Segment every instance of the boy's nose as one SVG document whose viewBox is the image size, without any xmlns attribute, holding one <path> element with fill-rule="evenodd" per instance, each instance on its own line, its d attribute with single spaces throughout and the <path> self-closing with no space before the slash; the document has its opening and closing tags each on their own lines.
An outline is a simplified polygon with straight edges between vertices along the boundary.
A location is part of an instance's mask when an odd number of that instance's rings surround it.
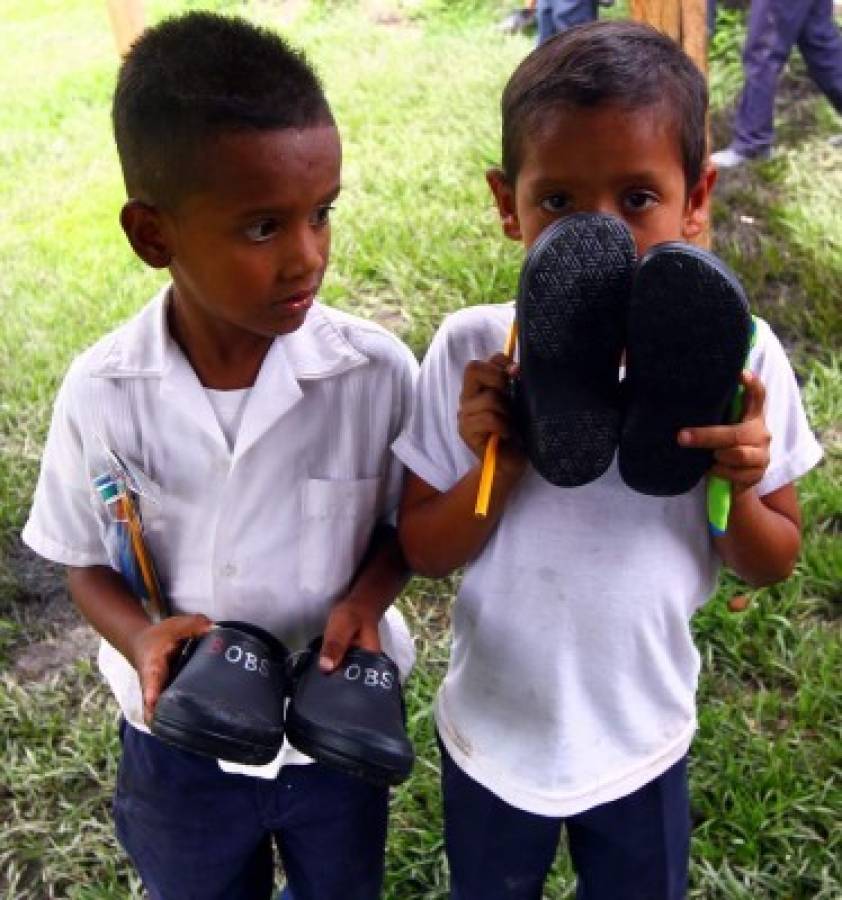
<svg viewBox="0 0 842 900">
<path fill-rule="evenodd" d="M 288 239 L 284 244 L 283 258 L 281 262 L 285 277 L 301 277 L 324 268 L 328 237 L 324 230 L 315 230 L 308 222 L 300 226 L 290 233 Z"/>
<path fill-rule="evenodd" d="M 603 198 L 594 204 L 592 211 L 595 212 L 616 217 L 621 218 L 621 211 L 618 204 L 615 199 L 610 197 L 608 198 Z"/>
</svg>

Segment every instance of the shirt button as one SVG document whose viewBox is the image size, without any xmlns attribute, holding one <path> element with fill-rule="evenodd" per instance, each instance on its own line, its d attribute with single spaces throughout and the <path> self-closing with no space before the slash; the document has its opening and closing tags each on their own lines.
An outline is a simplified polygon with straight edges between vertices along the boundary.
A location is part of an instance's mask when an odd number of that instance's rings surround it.
<svg viewBox="0 0 842 900">
<path fill-rule="evenodd" d="M 237 566 L 231 563 L 226 563 L 221 569 L 221 574 L 225 577 L 232 577 L 237 574 Z"/>
</svg>

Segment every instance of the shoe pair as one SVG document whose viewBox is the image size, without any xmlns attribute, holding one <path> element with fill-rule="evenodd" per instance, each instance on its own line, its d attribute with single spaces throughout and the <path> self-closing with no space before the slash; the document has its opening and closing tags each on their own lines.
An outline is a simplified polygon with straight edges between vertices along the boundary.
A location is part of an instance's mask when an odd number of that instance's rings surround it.
<svg viewBox="0 0 842 900">
<path fill-rule="evenodd" d="M 219 622 L 205 635 L 187 642 L 168 685 L 156 704 L 151 730 L 161 740 L 192 752 L 246 765 L 264 765 L 278 756 L 285 734 L 293 747 L 325 764 L 378 784 L 399 784 L 409 776 L 415 757 L 404 727 L 405 718 L 397 665 L 385 654 L 351 647 L 340 666 L 328 675 L 318 668 L 320 637 L 294 659 L 281 642 L 262 629 L 244 622 Z"/>
<path fill-rule="evenodd" d="M 679 242 L 655 245 L 638 261 L 632 235 L 621 219 L 601 214 L 577 214 L 557 221 L 542 234 L 530 250 L 521 273 L 516 308 L 520 349 L 519 376 L 514 385 L 517 414 L 526 451 L 534 467 L 546 480 L 560 487 L 575 487 L 594 481 L 608 469 L 617 451 L 621 477 L 630 488 L 645 494 L 668 497 L 689 491 L 712 465 L 711 451 L 679 447 L 676 436 L 681 428 L 722 424 L 728 418 L 749 347 L 752 323 L 745 294 L 733 273 L 711 253 Z M 625 350 L 626 377 L 619 381 L 621 358 Z"/>
</svg>

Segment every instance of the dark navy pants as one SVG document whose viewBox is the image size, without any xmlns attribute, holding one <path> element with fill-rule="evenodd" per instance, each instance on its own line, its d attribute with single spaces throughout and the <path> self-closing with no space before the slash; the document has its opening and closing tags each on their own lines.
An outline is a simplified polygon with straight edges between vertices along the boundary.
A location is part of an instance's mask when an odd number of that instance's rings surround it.
<svg viewBox="0 0 842 900">
<path fill-rule="evenodd" d="M 625 797 L 564 819 L 535 815 L 510 806 L 465 774 L 441 746 L 445 829 L 445 845 L 451 872 L 451 900 L 541 900 L 542 889 L 558 848 L 563 826 L 566 830 L 570 853 L 577 878 L 576 900 L 682 900 L 686 895 L 689 857 L 690 819 L 686 757 L 644 787 Z"/>
<path fill-rule="evenodd" d="M 179 750 L 125 724 L 122 729 L 123 751 L 114 799 L 114 815 L 118 838 L 136 867 L 151 900 L 268 900 L 273 894 L 273 844 L 278 847 L 293 900 L 378 900 L 382 888 L 387 818 L 388 791 L 316 764 L 284 767 L 275 781 L 222 773 L 216 761 Z"/>
<path fill-rule="evenodd" d="M 793 48 L 797 46 L 805 61 L 810 76 L 838 111 L 842 114 L 842 35 L 833 18 L 833 0 L 751 0 L 747 37 L 743 55 L 745 82 L 738 104 L 731 147 L 745 156 L 756 156 L 767 151 L 772 146 L 774 131 L 774 99 L 780 74 Z"/>
</svg>

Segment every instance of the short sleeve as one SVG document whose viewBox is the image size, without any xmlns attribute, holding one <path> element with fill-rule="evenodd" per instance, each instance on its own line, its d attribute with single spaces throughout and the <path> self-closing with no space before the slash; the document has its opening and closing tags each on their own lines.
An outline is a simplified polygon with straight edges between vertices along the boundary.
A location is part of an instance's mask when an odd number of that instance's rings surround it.
<svg viewBox="0 0 842 900">
<path fill-rule="evenodd" d="M 76 410 L 75 392 L 79 384 L 79 376 L 71 368 L 56 398 L 50 427 L 42 456 L 40 472 L 29 517 L 22 533 L 22 539 L 36 553 L 59 564 L 74 566 L 109 565 L 108 553 L 103 541 L 99 520 L 92 504 L 92 491 L 86 465 L 83 436 Z"/>
<path fill-rule="evenodd" d="M 421 367 L 413 412 L 408 426 L 393 445 L 395 452 L 410 470 L 440 492 L 446 491 L 476 464 L 476 458 L 459 436 L 457 423 L 458 403 L 466 365 L 473 359 L 485 359 L 502 349 L 512 313 L 505 307 L 478 306 L 458 312 L 447 318 L 433 339 Z"/>
<path fill-rule="evenodd" d="M 414 400 L 418 369 L 418 363 L 408 348 L 401 344 L 400 364 L 394 368 L 392 376 L 392 403 L 389 434 L 390 445 L 402 433 L 409 423 Z M 380 517 L 384 521 L 396 525 L 397 511 L 403 486 L 404 468 L 402 461 L 390 448 L 387 452 L 387 458 L 383 480 L 384 490 L 382 507 Z"/>
<path fill-rule="evenodd" d="M 770 463 L 757 489 L 760 496 L 771 493 L 801 477 L 818 463 L 822 456 L 822 449 L 811 430 L 803 407 L 798 385 L 793 370 L 779 341 L 766 322 L 758 320 L 758 340 L 749 360 L 749 367 L 760 379 L 766 390 L 765 421 L 771 435 Z"/>
</svg>

